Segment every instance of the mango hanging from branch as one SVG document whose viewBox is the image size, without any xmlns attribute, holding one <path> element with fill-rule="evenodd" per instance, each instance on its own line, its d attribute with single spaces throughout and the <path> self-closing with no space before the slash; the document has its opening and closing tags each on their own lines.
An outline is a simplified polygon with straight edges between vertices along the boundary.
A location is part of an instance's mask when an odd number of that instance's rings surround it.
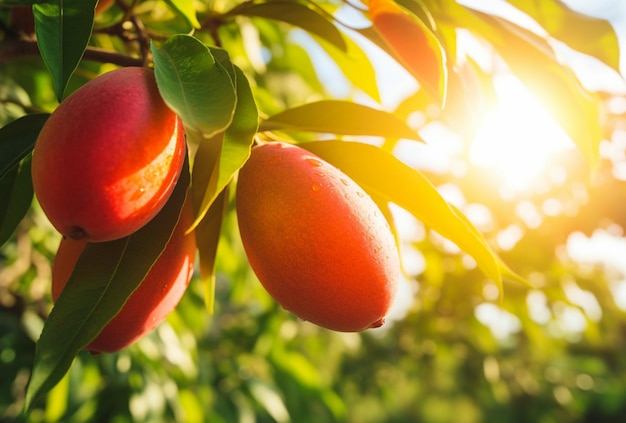
<svg viewBox="0 0 626 423">
<path fill-rule="evenodd" d="M 369 0 L 369 14 L 374 28 L 384 41 L 390 51 L 395 55 L 396 59 L 442 107 L 445 102 L 447 74 L 445 51 L 435 35 L 421 20 L 405 11 L 392 0 Z"/>
</svg>

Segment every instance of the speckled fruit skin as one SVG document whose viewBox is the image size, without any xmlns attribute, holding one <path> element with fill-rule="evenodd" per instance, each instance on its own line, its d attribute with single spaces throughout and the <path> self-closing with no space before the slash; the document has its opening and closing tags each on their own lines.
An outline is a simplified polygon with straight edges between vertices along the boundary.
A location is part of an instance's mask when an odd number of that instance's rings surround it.
<svg viewBox="0 0 626 423">
<path fill-rule="evenodd" d="M 122 309 L 108 324 L 97 337 L 84 349 L 94 353 L 118 351 L 130 345 L 157 327 L 178 304 L 186 289 L 193 273 L 196 246 L 195 233 L 184 234 L 191 225 L 194 217 L 190 201 L 188 201 L 182 211 L 180 219 L 166 248 L 141 284 L 131 295 Z M 79 257 L 87 244 L 84 240 L 79 241 L 68 239 L 62 239 L 54 261 L 52 276 L 52 297 L 55 302 L 64 288 Z"/>
<path fill-rule="evenodd" d="M 269 294 L 286 309 L 303 319 L 334 331 L 353 332 L 381 326 L 395 295 L 400 277 L 399 260 L 396 244 L 387 222 L 374 202 L 356 183 L 339 170 L 315 155 L 297 146 L 281 143 L 267 143 L 253 148 L 251 156 L 239 173 L 236 196 L 237 215 L 242 242 L 251 267 Z"/>
<path fill-rule="evenodd" d="M 183 125 L 177 115 L 165 104 L 158 91 L 153 70 L 139 67 L 129 67 L 115 70 L 93 79 L 65 99 L 51 115 L 42 129 L 34 147 L 32 166 L 33 188 L 42 208 L 53 225 L 66 237 L 94 242 L 108 241 L 124 237 L 139 229 L 159 212 L 169 197 L 180 175 L 185 155 L 185 138 Z"/>
</svg>

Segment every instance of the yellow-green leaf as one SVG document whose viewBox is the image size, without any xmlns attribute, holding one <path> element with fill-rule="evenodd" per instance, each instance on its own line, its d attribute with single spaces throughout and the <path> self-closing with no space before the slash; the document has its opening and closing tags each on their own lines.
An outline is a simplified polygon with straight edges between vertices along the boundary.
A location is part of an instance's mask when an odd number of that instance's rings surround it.
<svg viewBox="0 0 626 423">
<path fill-rule="evenodd" d="M 527 14 L 540 24 L 549 34 L 577 51 L 593 56 L 618 72 L 620 72 L 620 52 L 619 41 L 615 30 L 609 21 L 578 13 L 567 6 L 564 2 L 556 0 L 529 1 L 524 0 L 508 0 L 508 2 Z"/>
<path fill-rule="evenodd" d="M 599 101 L 583 88 L 580 82 L 572 71 L 558 62 L 552 49 L 546 40 L 527 30 L 504 19 L 473 11 L 473 13 L 490 26 L 489 32 L 484 35 L 520 79 L 543 103 L 555 119 L 574 142 L 593 168 L 599 159 L 599 145 L 602 139 L 602 134 Z"/>
<path fill-rule="evenodd" d="M 376 136 L 392 138 L 404 138 L 421 141 L 419 135 L 403 121 L 390 113 L 363 105 L 347 101 L 329 100 L 323 100 L 288 109 L 272 116 L 261 122 L 259 131 L 304 131 L 348 135 L 355 135 Z"/>
<path fill-rule="evenodd" d="M 353 179 L 373 196 L 392 202 L 405 209 L 426 225 L 448 239 L 454 242 L 464 251 L 473 257 L 484 274 L 500 286 L 502 282 L 502 274 L 499 259 L 476 228 L 445 200 L 427 178 L 420 172 L 404 164 L 390 153 L 371 145 L 355 142 L 329 141 L 318 141 L 298 144 L 337 167 Z"/>
</svg>

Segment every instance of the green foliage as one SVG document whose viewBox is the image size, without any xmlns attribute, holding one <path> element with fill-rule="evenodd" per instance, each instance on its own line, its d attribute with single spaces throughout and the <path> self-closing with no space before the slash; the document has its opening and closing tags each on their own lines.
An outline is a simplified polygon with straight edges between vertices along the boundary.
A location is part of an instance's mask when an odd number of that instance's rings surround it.
<svg viewBox="0 0 626 423">
<path fill-rule="evenodd" d="M 619 94 L 592 92 L 562 60 L 554 40 L 619 72 L 620 54 L 617 34 L 609 22 L 578 13 L 559 1 L 531 2 L 508 0 L 508 4 L 533 19 L 546 33 L 538 33 L 494 12 L 479 11 L 450 0 L 401 0 L 396 3 L 425 26 L 445 54 L 446 102 L 444 106 L 417 82 L 389 105 L 384 99 L 390 86 L 379 83 L 399 58 L 369 21 L 366 2 L 330 0 L 202 1 L 180 0 L 119 0 L 104 13 L 94 16 L 95 0 L 0 0 L 0 376 L 0 420 L 34 421 L 340 421 L 509 422 L 623 421 L 626 400 L 623 328 L 626 318 L 615 294 L 619 282 L 610 269 L 584 266 L 563 252 L 571 234 L 626 226 L 621 208 L 626 192 L 617 170 L 623 163 L 600 154 L 600 143 L 609 141 L 622 121 L 609 105 Z M 233 185 L 255 142 L 296 142 L 343 170 L 371 194 L 393 226 L 404 260 L 403 307 L 383 328 L 360 334 L 333 333 L 298 320 L 278 307 L 258 283 L 248 267 L 236 228 Z M 59 238 L 34 200 L 30 172 L 31 151 L 44 121 L 69 92 L 117 66 L 153 66 L 161 95 L 186 125 L 189 163 L 167 208 L 142 230 L 122 240 L 87 247 L 65 291 L 53 307 L 50 296 L 50 270 Z M 469 142 L 496 100 L 494 79 L 501 68 L 513 74 L 533 92 L 577 147 L 577 153 L 561 157 L 553 172 L 540 175 L 536 191 L 503 196 L 499 179 L 472 167 L 465 157 L 465 171 L 420 169 L 402 149 L 409 144 L 417 156 L 447 144 L 451 136 Z M 159 328 L 123 352 L 95 357 L 81 351 L 119 310 L 158 257 L 175 224 L 185 194 L 193 199 L 199 258 L 198 271 L 180 305 Z M 466 35 L 482 43 L 494 65 L 490 67 L 464 52 L 461 45 Z M 25 33 L 11 18 L 15 7 L 32 7 L 36 34 Z M 454 184 L 466 202 L 451 200 L 442 192 Z M 512 228 L 522 232 L 512 247 L 501 241 Z M 431 141 L 426 135 L 431 127 L 439 127 L 439 139 Z M 93 293 L 85 292 L 85 280 L 97 280 Z M 555 200 L 563 206 L 560 212 L 549 211 Z"/>
<path fill-rule="evenodd" d="M 205 136 L 209 137 L 227 127 L 230 123 L 236 102 L 235 88 L 233 79 L 225 66 L 233 66 L 229 63 L 221 63 L 215 59 L 209 48 L 193 37 L 182 35 L 175 35 L 169 39 L 158 49 L 152 48 L 155 64 L 155 73 L 161 94 L 166 102 L 181 118 L 190 129 L 202 132 Z"/>
<path fill-rule="evenodd" d="M 472 223 L 459 216 L 459 212 L 448 203 L 431 183 L 419 172 L 405 165 L 392 155 L 372 145 L 335 141 L 321 141 L 303 144 L 304 147 L 341 169 L 367 191 L 371 196 L 384 205 L 391 202 L 405 209 L 427 226 L 434 228 L 443 236 L 454 242 L 477 261 L 478 265 L 491 280 L 501 286 L 502 280 L 500 269 L 494 255 L 480 234 L 474 229 Z M 403 181 L 399 185 L 396 181 Z"/>
<path fill-rule="evenodd" d="M 21 163 L 14 167 L 4 176 L 0 180 L 0 202 L 3 206 L 3 210 L 0 211 L 0 245 L 4 244 L 11 236 L 22 219 L 27 213 L 33 198 L 33 194 L 31 172 L 31 162 L 30 157 L 26 157 Z"/>
<path fill-rule="evenodd" d="M 89 41 L 93 24 L 94 10 L 97 0 L 58 0 L 51 2 L 37 3 L 32 6 L 39 49 L 41 56 L 52 76 L 57 99 L 61 101 L 64 96 L 68 81 L 76 68 Z"/>
<path fill-rule="evenodd" d="M 170 200 L 154 219 L 136 232 L 122 239 L 99 243 L 89 243 L 86 247 L 47 320 L 38 342 L 33 367 L 33 371 L 26 394 L 26 408 L 29 409 L 37 398 L 58 383 L 69 369 L 74 357 L 95 338 L 102 329 L 122 308 L 127 299 L 147 274 L 158 256 L 164 249 L 178 220 L 185 199 L 189 181 L 188 169 L 184 169 Z"/>
<path fill-rule="evenodd" d="M 351 102 L 331 100 L 324 100 L 291 108 L 269 117 L 262 122 L 259 129 L 260 132 L 269 131 L 307 131 L 348 135 L 363 135 L 396 138 L 419 139 L 417 133 L 404 122 L 389 113 Z"/>
</svg>

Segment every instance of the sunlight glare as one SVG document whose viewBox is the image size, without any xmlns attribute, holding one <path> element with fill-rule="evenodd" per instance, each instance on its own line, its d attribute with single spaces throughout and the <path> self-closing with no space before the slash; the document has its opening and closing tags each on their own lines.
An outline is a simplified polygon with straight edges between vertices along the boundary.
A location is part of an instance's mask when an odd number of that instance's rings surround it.
<svg viewBox="0 0 626 423">
<path fill-rule="evenodd" d="M 489 170 L 495 173 L 497 177 L 501 178 L 505 188 L 515 191 L 521 191 L 531 188 L 533 181 L 549 164 L 550 158 L 557 153 L 574 147 L 572 141 L 551 117 L 539 102 L 516 77 L 509 74 L 494 76 L 494 86 L 498 100 L 497 107 L 487 113 L 470 146 L 469 157 L 472 164 Z"/>
</svg>

